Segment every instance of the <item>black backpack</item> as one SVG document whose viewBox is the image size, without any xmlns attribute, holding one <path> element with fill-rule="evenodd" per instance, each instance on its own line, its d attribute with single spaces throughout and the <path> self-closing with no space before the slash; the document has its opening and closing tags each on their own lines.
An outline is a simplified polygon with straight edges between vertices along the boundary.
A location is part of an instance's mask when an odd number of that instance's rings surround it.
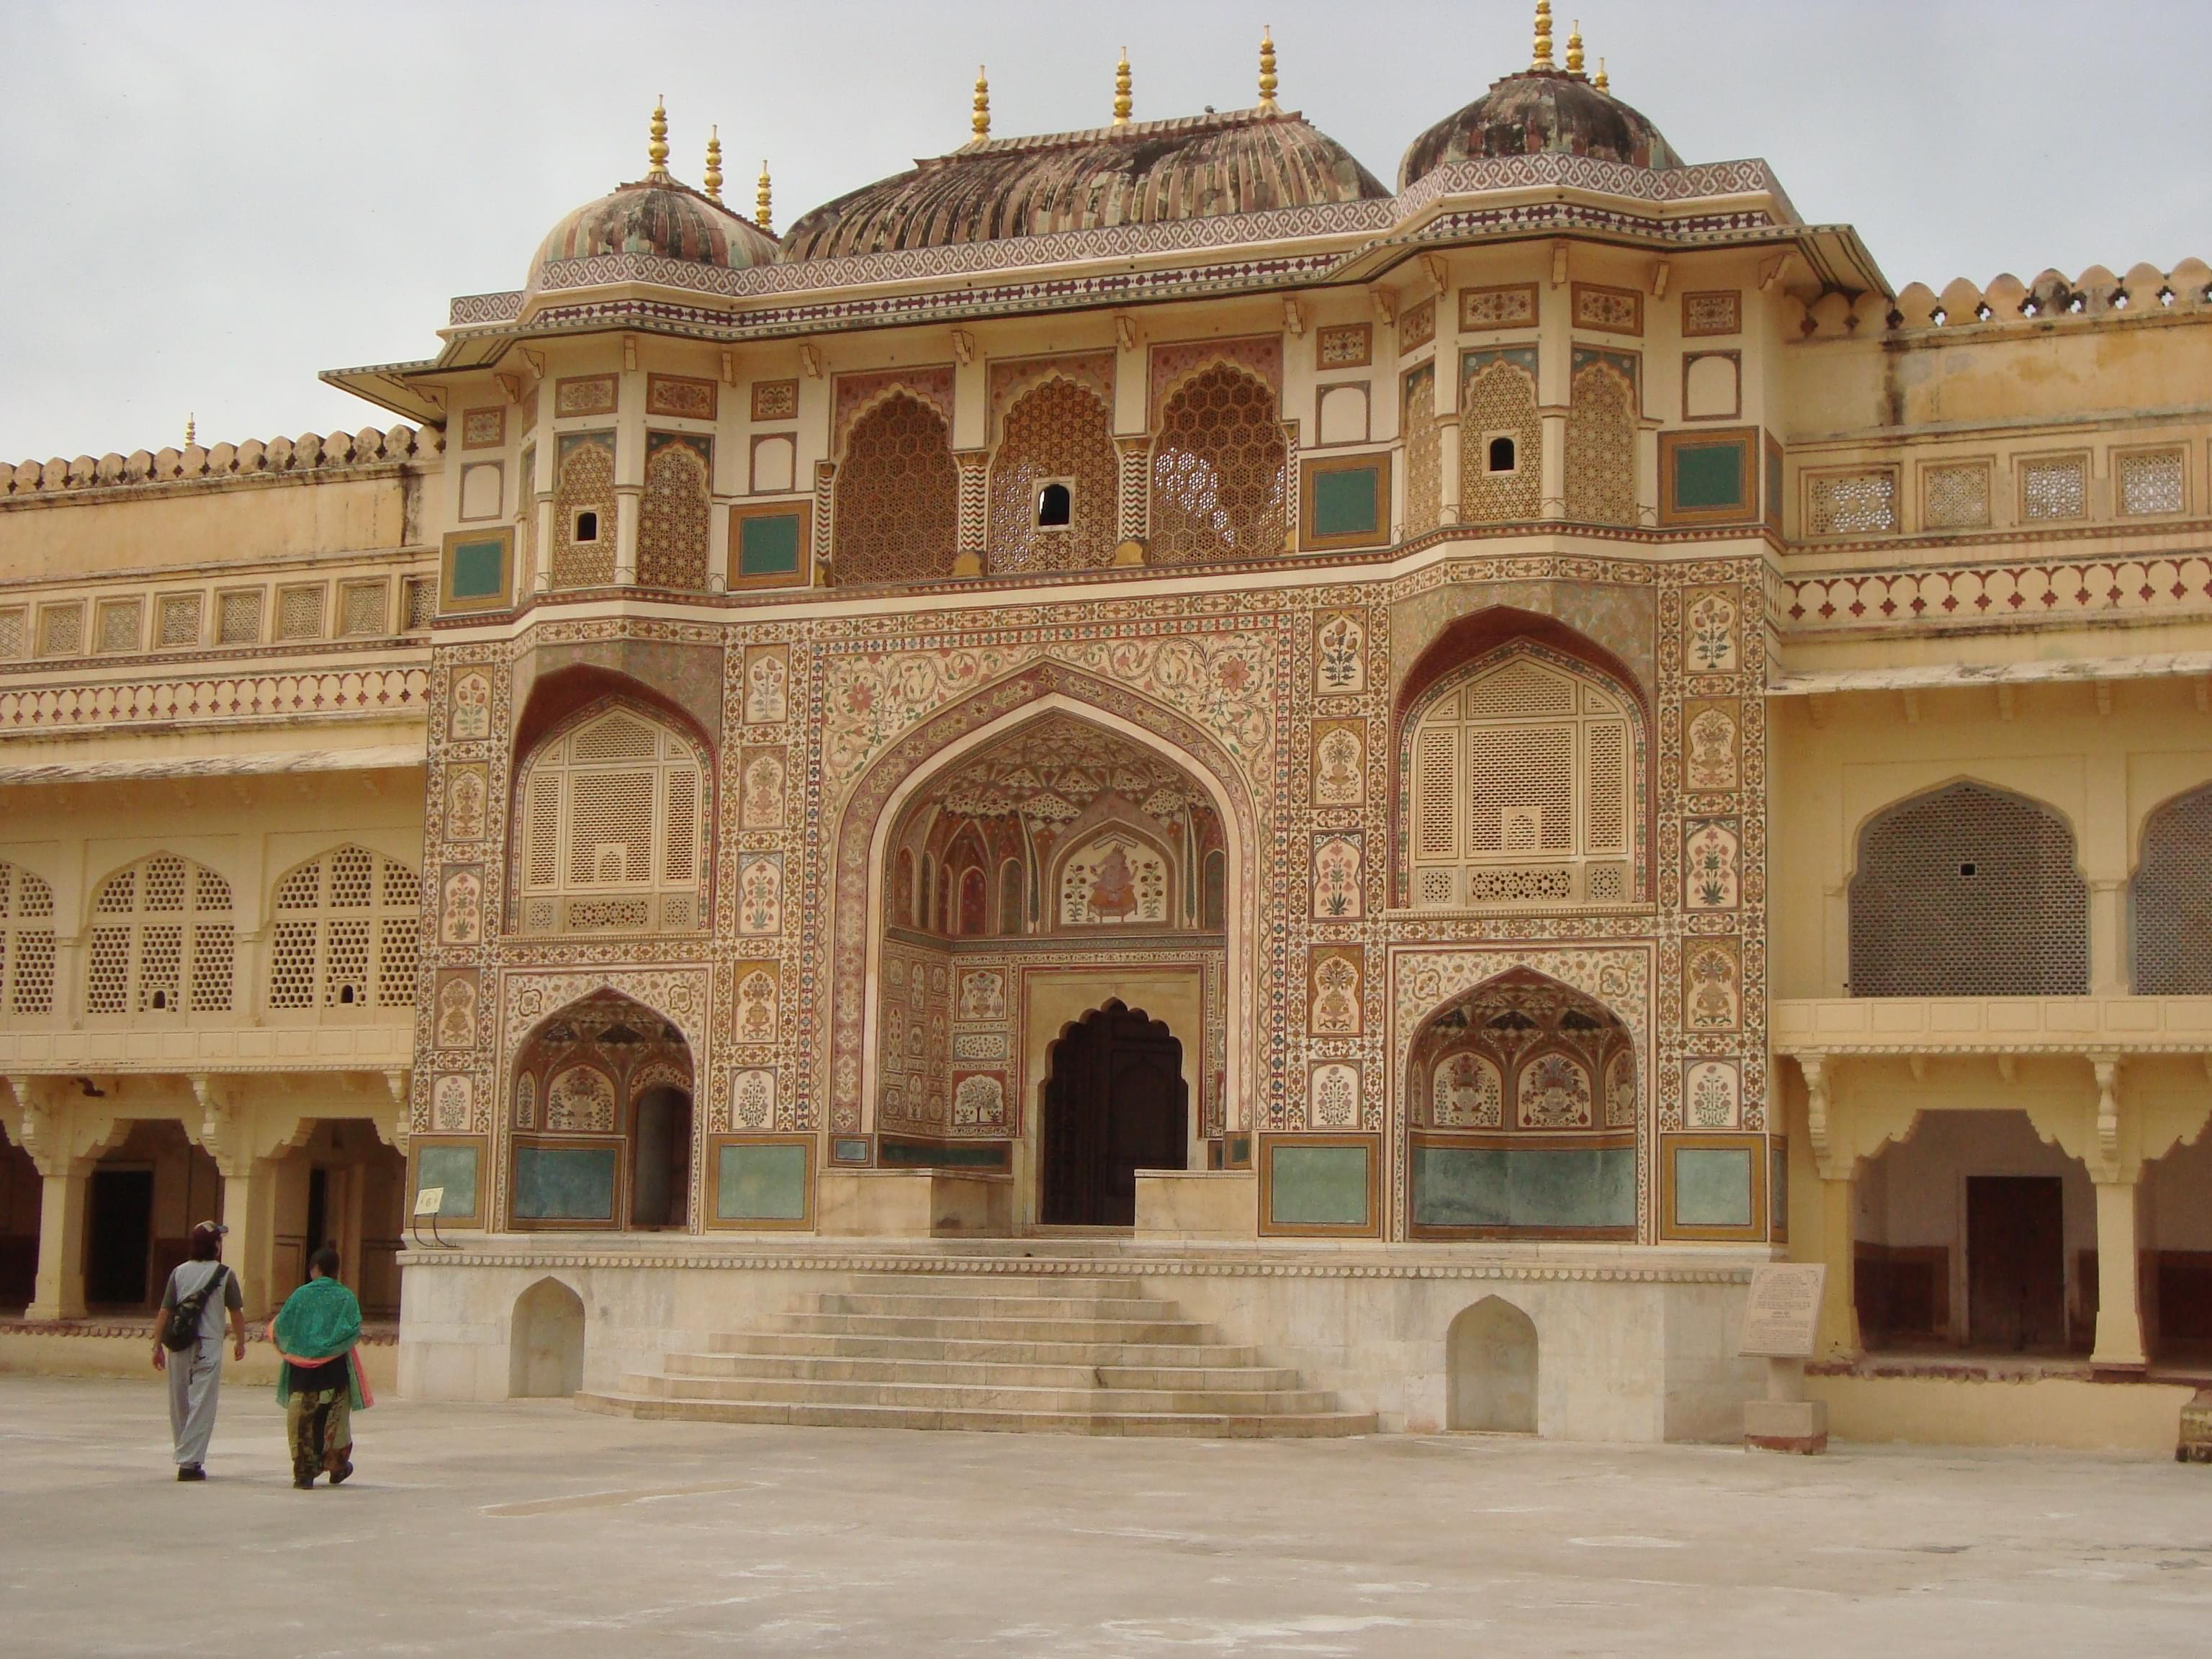
<svg viewBox="0 0 2212 1659">
<path fill-rule="evenodd" d="M 228 1277 L 228 1267 L 218 1262 L 216 1271 L 201 1288 L 180 1298 L 170 1310 L 161 1336 L 162 1346 L 172 1352 L 182 1352 L 193 1348 L 199 1340 L 204 1311 L 210 1297 L 220 1293 Z"/>
</svg>

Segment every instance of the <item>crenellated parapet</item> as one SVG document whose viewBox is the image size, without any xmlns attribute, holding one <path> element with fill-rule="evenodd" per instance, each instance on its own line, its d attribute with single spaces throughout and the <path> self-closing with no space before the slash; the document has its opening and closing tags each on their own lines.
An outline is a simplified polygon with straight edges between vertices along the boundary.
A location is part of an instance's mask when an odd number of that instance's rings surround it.
<svg viewBox="0 0 2212 1659">
<path fill-rule="evenodd" d="M 2092 322 L 2115 317 L 2212 310 L 2212 265 L 2191 258 L 2166 271 L 2139 263 L 2120 276 L 2099 264 L 2072 276 L 2047 269 L 2027 283 L 2007 272 L 1982 286 L 1961 276 L 1937 292 L 1923 283 L 1910 283 L 1893 298 L 1871 289 L 1856 295 L 1834 290 L 1808 304 L 1793 301 L 1784 314 L 1784 331 L 1814 339 L 1972 330 L 2018 331 L 2033 326 Z"/>
<path fill-rule="evenodd" d="M 437 427 L 416 428 L 401 422 L 386 431 L 368 426 L 356 431 L 247 441 L 131 453 L 25 461 L 10 470 L 0 469 L 0 498 L 12 499 L 114 489 L 154 487 L 211 480 L 269 478 L 329 472 L 433 459 L 443 453 L 444 433 Z"/>
</svg>

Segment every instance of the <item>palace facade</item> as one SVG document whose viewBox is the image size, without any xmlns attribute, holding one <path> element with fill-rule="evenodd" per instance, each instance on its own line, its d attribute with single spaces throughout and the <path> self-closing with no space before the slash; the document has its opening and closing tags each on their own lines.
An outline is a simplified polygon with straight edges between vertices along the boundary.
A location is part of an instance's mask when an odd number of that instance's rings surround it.
<svg viewBox="0 0 2212 1659">
<path fill-rule="evenodd" d="M 1277 100 L 1272 46 L 1252 108 L 1138 122 L 1124 70 L 1109 125 L 998 138 L 978 82 L 970 142 L 773 228 L 723 203 L 718 147 L 696 190 L 673 177 L 658 110 L 646 174 L 562 219 L 508 290 L 454 300 L 434 356 L 325 375 L 390 414 L 383 429 L 23 463 L 0 486 L 0 1297 L 20 1341 L 144 1307 L 194 1218 L 221 1212 L 255 1315 L 331 1237 L 400 1331 L 403 1386 L 446 1398 L 577 1391 L 605 1408 L 775 1419 L 1265 1432 L 1469 1425 L 1593 1438 L 1732 1438 L 1763 1372 L 1735 1352 L 1750 1267 L 1781 1257 L 1826 1263 L 1819 1389 L 1845 1432 L 2170 1441 L 2183 1370 L 2212 1326 L 2212 270 L 2200 264 L 1894 289 L 1849 228 L 1806 224 L 1763 161 L 1692 164 L 1551 34 L 1540 6 L 1535 61 L 1416 137 L 1387 182 Z M 1022 1376 L 991 1374 L 993 1320 L 1029 1319 Z"/>
</svg>

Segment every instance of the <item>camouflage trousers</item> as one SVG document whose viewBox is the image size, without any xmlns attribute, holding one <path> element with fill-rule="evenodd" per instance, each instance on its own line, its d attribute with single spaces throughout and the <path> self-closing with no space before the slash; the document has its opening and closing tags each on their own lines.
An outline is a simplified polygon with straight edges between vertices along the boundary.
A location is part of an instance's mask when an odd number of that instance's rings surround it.
<svg viewBox="0 0 2212 1659">
<path fill-rule="evenodd" d="M 313 1479 L 318 1473 L 337 1473 L 347 1464 L 351 1447 L 349 1387 L 342 1385 L 333 1389 L 309 1391 L 294 1389 L 287 1404 L 286 1422 L 295 1480 Z"/>
</svg>

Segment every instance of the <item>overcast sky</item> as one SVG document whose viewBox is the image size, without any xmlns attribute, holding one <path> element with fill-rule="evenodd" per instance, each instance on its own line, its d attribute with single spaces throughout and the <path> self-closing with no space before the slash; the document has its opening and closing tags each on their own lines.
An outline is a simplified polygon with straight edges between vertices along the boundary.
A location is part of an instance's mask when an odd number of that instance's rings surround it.
<svg viewBox="0 0 2212 1659">
<path fill-rule="evenodd" d="M 318 383 L 317 370 L 430 356 L 449 295 L 520 287 L 534 245 L 562 212 L 641 173 L 653 96 L 666 94 L 677 176 L 696 184 L 708 123 L 720 123 L 732 204 L 746 204 L 760 158 L 772 163 L 779 229 L 807 207 L 964 141 L 975 64 L 988 64 L 998 136 L 1091 125 L 1108 118 L 1117 49 L 1128 48 L 1140 119 L 1250 105 L 1260 25 L 1274 26 L 1285 102 L 1345 143 L 1386 182 L 1416 133 L 1528 60 L 1530 5 L 1523 0 L 1132 0 L 1115 9 L 1001 0 L 908 4 L 377 0 L 371 6 L 0 3 L 0 173 L 14 199 L 0 250 L 0 460 L 177 444 L 191 410 L 203 442 L 388 424 L 392 417 Z M 2197 0 L 1965 3 L 1959 0 L 1559 0 L 1559 46 L 1578 9 L 1591 56 L 1607 58 L 1615 94 L 1644 112 L 1690 161 L 1765 156 L 1808 220 L 1854 223 L 1894 285 L 2211 258 L 2212 170 L 2204 164 L 2205 75 L 2212 67 L 2212 6 Z"/>
</svg>

